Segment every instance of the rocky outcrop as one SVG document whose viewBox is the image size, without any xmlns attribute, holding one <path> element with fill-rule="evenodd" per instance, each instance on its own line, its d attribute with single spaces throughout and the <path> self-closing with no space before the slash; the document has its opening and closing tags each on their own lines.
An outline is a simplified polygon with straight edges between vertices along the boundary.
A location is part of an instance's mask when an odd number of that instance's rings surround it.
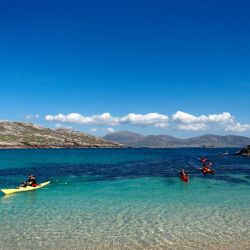
<svg viewBox="0 0 250 250">
<path fill-rule="evenodd" d="M 242 155 L 240 156 L 250 157 L 250 145 L 247 146 L 238 152 L 237 154 Z"/>
<path fill-rule="evenodd" d="M 100 138 L 78 131 L 71 130 L 67 129 L 55 129 L 45 128 L 31 123 L 21 122 L 0 121 L 0 148 L 114 148 L 123 147 L 123 145 L 119 143 L 113 142 Z"/>
</svg>

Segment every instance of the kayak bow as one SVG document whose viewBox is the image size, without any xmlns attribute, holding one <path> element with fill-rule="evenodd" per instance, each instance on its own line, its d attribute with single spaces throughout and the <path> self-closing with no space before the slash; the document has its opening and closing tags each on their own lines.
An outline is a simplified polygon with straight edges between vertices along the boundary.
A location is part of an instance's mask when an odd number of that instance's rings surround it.
<svg viewBox="0 0 250 250">
<path fill-rule="evenodd" d="M 214 170 L 204 170 L 206 171 L 202 170 L 203 174 L 213 174 L 214 172 Z"/>
<path fill-rule="evenodd" d="M 180 179 L 185 182 L 188 182 L 189 180 L 189 176 L 187 175 L 183 175 L 185 176 L 180 176 Z"/>
<path fill-rule="evenodd" d="M 49 184 L 51 182 L 49 181 L 39 184 L 35 187 L 30 186 L 24 187 L 19 187 L 12 189 L 1 189 L 2 192 L 6 195 L 20 192 L 31 191 L 41 188 Z"/>
</svg>

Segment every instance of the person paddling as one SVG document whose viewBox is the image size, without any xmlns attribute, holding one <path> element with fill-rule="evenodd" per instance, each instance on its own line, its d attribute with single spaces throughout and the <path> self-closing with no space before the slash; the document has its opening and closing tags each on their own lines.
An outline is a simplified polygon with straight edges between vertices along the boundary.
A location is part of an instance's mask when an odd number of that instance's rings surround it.
<svg viewBox="0 0 250 250">
<path fill-rule="evenodd" d="M 35 187 L 37 186 L 36 178 L 35 175 L 31 174 L 30 174 L 27 181 L 23 183 L 19 186 L 24 187 L 30 186 Z"/>
<path fill-rule="evenodd" d="M 205 167 L 206 167 L 207 160 L 203 155 L 200 159 L 200 161 L 202 164 L 203 169 Z"/>
<path fill-rule="evenodd" d="M 214 173 L 214 169 L 213 171 L 211 168 L 213 164 L 212 162 L 209 162 L 209 164 L 204 166 L 202 169 L 203 173 Z"/>
<path fill-rule="evenodd" d="M 183 168 L 179 173 L 180 179 L 185 182 L 188 182 L 189 181 L 189 177 L 187 173 Z"/>
<path fill-rule="evenodd" d="M 188 175 L 183 168 L 179 173 L 180 177 L 183 177 Z"/>
</svg>

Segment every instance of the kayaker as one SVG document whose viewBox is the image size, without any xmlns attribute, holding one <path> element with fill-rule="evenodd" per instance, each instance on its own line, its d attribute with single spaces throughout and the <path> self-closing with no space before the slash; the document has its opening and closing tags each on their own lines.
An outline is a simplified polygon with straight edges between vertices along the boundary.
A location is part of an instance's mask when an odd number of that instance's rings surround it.
<svg viewBox="0 0 250 250">
<path fill-rule="evenodd" d="M 204 171 L 202 172 L 210 172 L 214 170 L 211 170 L 211 166 L 214 164 L 211 162 L 208 163 L 210 164 L 203 166 L 202 170 Z"/>
<path fill-rule="evenodd" d="M 207 166 L 203 166 L 202 171 L 205 172 L 209 171 L 209 167 Z"/>
<path fill-rule="evenodd" d="M 207 160 L 203 155 L 200 159 L 200 161 L 202 164 L 203 168 L 206 167 Z"/>
<path fill-rule="evenodd" d="M 182 177 L 187 176 L 187 174 L 183 168 L 179 173 L 180 176 Z"/>
<path fill-rule="evenodd" d="M 36 180 L 36 179 L 35 175 L 32 175 L 32 173 L 29 177 L 28 181 L 26 182 L 28 182 L 28 186 L 36 186 L 37 185 Z"/>
<path fill-rule="evenodd" d="M 27 181 L 21 184 L 22 187 L 32 186 L 35 187 L 37 185 L 36 180 L 36 179 L 35 175 L 31 174 L 30 176 L 29 174 L 29 177 Z"/>
<path fill-rule="evenodd" d="M 31 175 L 30 182 L 32 183 L 29 185 L 33 186 L 37 186 L 36 176 L 35 175 Z"/>
</svg>

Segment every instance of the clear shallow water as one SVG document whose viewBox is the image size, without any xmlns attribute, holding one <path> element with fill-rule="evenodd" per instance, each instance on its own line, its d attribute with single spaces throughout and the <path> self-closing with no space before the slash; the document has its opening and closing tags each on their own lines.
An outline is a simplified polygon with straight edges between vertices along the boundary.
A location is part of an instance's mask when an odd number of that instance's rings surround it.
<svg viewBox="0 0 250 250">
<path fill-rule="evenodd" d="M 89 149 L 61 150 L 6 150 L 0 151 L 0 187 L 13 187 L 30 173 L 37 174 L 41 182 L 48 179 L 52 179 L 52 184 L 40 190 L 8 196 L 0 196 L 0 249 L 250 249 L 250 159 L 231 156 L 222 158 L 218 156 L 222 149 L 210 149 L 205 151 L 201 149 Z M 214 162 L 215 175 L 203 177 L 197 169 L 200 165 L 197 159 L 200 155 L 205 155 Z M 191 176 L 190 183 L 183 183 L 176 176 L 179 169 L 184 166 L 188 170 Z"/>
</svg>

